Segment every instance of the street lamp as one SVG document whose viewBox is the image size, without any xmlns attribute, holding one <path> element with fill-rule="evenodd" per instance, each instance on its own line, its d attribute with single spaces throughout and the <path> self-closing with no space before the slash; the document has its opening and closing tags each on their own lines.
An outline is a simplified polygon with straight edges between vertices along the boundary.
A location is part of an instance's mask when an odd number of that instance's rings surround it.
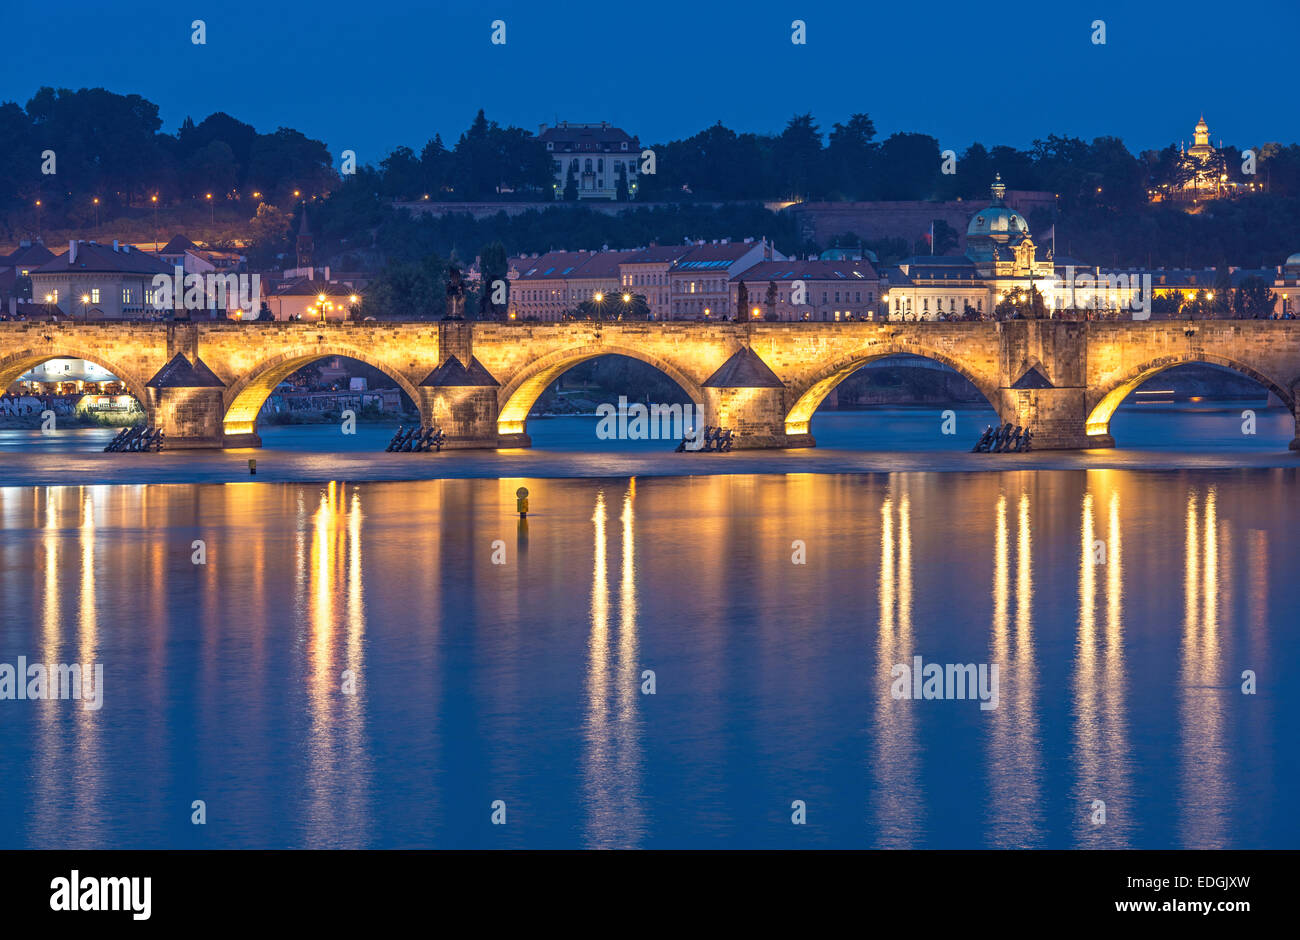
<svg viewBox="0 0 1300 940">
<path fill-rule="evenodd" d="M 326 295 L 323 293 L 319 293 L 317 297 L 320 314 L 320 321 L 324 324 L 325 316 L 325 307 Z"/>
<path fill-rule="evenodd" d="M 93 202 L 95 209 L 95 220 L 96 230 L 99 226 L 99 213 L 98 209 L 100 201 L 98 197 L 94 197 Z"/>
<path fill-rule="evenodd" d="M 88 307 L 90 300 L 90 296 L 86 294 L 82 294 L 81 299 L 83 306 L 83 322 L 87 322 L 88 318 Z"/>
<path fill-rule="evenodd" d="M 37 237 L 39 240 L 41 233 L 41 211 L 42 203 L 40 199 L 35 200 L 35 205 L 37 212 Z"/>
<path fill-rule="evenodd" d="M 212 193 L 207 193 L 205 198 L 208 202 L 210 209 L 210 226 L 214 224 L 214 205 L 212 202 Z"/>
<path fill-rule="evenodd" d="M 158 196 L 156 193 L 151 196 L 151 201 L 153 206 L 155 237 L 155 251 L 158 251 L 160 247 L 158 243 Z"/>
</svg>

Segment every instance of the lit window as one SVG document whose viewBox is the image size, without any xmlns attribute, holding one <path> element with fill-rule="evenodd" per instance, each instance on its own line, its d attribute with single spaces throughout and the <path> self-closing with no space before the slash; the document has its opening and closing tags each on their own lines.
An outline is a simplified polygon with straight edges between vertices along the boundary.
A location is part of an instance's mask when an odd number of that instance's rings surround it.
<svg viewBox="0 0 1300 940">
<path fill-rule="evenodd" d="M 97 288 L 92 288 L 90 292 L 91 302 L 95 304 L 100 303 L 100 290 Z"/>
</svg>

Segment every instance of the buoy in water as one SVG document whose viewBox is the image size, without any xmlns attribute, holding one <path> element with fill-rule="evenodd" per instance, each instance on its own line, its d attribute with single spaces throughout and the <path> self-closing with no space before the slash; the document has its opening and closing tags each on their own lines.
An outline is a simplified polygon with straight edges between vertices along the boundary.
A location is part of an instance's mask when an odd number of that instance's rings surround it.
<svg viewBox="0 0 1300 940">
<path fill-rule="evenodd" d="M 516 490 L 517 502 L 517 510 L 521 519 L 526 518 L 529 508 L 529 504 L 528 500 L 529 492 L 527 488 L 521 486 Z"/>
</svg>

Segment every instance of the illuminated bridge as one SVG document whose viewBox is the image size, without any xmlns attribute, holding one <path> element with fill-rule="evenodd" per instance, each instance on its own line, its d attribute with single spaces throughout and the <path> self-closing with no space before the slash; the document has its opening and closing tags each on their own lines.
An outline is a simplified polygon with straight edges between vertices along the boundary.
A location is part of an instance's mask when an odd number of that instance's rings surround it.
<svg viewBox="0 0 1300 940">
<path fill-rule="evenodd" d="M 922 323 L 871 322 L 825 323 L 571 322 L 557 325 L 459 321 L 337 323 L 0 323 L 0 390 L 42 361 L 74 357 L 98 364 L 116 375 L 142 404 L 149 423 L 165 430 L 169 448 L 258 446 L 257 416 L 274 388 L 301 367 L 321 358 L 343 355 L 381 369 L 417 404 L 424 424 L 443 427 L 453 447 L 526 447 L 528 413 L 539 395 L 566 370 L 585 360 L 614 353 L 646 362 L 672 379 L 704 410 L 706 424 L 736 429 L 741 448 L 813 447 L 808 425 L 820 402 L 837 384 L 870 361 L 903 352 L 940 362 L 969 379 L 1004 421 L 1033 428 L 1036 449 L 1062 449 L 1110 446 L 1109 419 L 1128 392 L 1164 369 L 1187 363 L 1210 363 L 1247 375 L 1266 387 L 1295 414 L 1300 370 L 1300 321 L 1095 321 L 1016 320 L 1000 322 Z"/>
</svg>

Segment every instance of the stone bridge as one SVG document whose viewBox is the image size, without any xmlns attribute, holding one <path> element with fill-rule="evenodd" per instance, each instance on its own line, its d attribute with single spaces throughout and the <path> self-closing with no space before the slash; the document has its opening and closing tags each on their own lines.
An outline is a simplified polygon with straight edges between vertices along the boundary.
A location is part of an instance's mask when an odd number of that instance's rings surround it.
<svg viewBox="0 0 1300 940">
<path fill-rule="evenodd" d="M 416 403 L 424 423 L 442 426 L 454 447 L 528 447 L 527 416 L 538 396 L 568 368 L 593 357 L 616 353 L 646 362 L 671 378 L 704 410 L 706 424 L 735 428 L 742 448 L 813 447 L 808 425 L 817 406 L 840 381 L 871 360 L 905 352 L 947 364 L 972 382 L 1005 421 L 1034 428 L 1037 449 L 1113 446 L 1108 420 L 1127 393 L 1163 369 L 1186 363 L 1215 363 L 1256 379 L 1295 414 L 1300 379 L 1300 321 L 1103 321 L 1015 320 L 995 323 L 603 322 L 520 324 L 459 321 L 335 323 L 0 323 L 0 391 L 45 359 L 67 357 L 92 361 L 117 375 L 144 407 L 149 423 L 164 428 L 170 448 L 258 446 L 257 417 L 268 394 L 294 371 L 325 356 L 349 356 L 382 370 Z"/>
</svg>

